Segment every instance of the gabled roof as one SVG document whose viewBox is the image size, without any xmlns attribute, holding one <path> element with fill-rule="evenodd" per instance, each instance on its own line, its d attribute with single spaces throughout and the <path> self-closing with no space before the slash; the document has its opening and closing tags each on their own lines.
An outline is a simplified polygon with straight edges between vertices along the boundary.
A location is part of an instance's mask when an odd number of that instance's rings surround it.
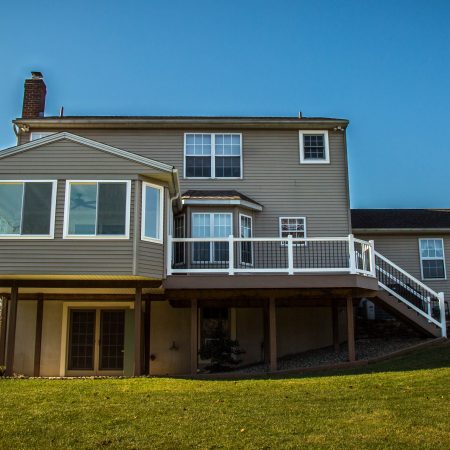
<svg viewBox="0 0 450 450">
<path fill-rule="evenodd" d="M 68 140 L 111 154 L 160 170 L 166 172 L 174 172 L 174 167 L 173 166 L 148 158 L 111 146 L 67 132 L 60 132 L 17 146 L 0 151 L 0 159 L 23 152 L 27 151 L 33 148 L 63 140 Z"/>
<path fill-rule="evenodd" d="M 450 209 L 352 209 L 351 214 L 353 229 L 382 230 L 416 230 L 420 229 L 425 230 L 450 229 Z"/>
<path fill-rule="evenodd" d="M 188 190 L 182 194 L 181 199 L 182 197 L 183 204 L 212 205 L 239 205 L 259 211 L 263 209 L 262 205 L 249 197 L 235 190 Z"/>
</svg>

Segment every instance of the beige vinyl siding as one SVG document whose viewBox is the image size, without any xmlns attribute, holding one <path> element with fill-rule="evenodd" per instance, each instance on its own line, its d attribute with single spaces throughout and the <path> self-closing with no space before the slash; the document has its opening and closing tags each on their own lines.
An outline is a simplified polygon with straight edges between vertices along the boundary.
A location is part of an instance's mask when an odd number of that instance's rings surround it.
<svg viewBox="0 0 450 450">
<path fill-rule="evenodd" d="M 422 233 L 418 234 L 376 234 L 372 235 L 366 234 L 358 235 L 359 238 L 366 240 L 374 240 L 376 250 L 412 275 L 420 280 L 434 290 L 438 292 L 444 292 L 446 301 L 450 303 L 450 283 L 449 279 L 450 259 L 450 233 L 444 234 L 429 234 Z M 447 280 L 422 280 L 419 249 L 419 238 L 443 238 L 444 242 L 445 263 L 447 275 Z"/>
<path fill-rule="evenodd" d="M 48 274 L 71 275 L 84 274 L 107 275 L 132 275 L 136 258 L 135 253 L 144 254 L 141 268 L 139 275 L 157 278 L 162 276 L 164 266 L 163 253 L 159 244 L 141 242 L 139 234 L 136 249 L 134 245 L 134 236 L 135 192 L 138 174 L 145 171 L 146 176 L 151 169 L 123 158 L 112 155 L 69 141 L 61 141 L 32 149 L 0 160 L 0 179 L 58 179 L 58 183 L 55 222 L 55 239 L 40 240 L 26 239 L 0 239 L 0 274 Z M 81 239 L 63 239 L 65 188 L 67 179 L 112 179 L 133 180 L 131 184 L 130 213 L 130 238 L 121 240 Z"/>
<path fill-rule="evenodd" d="M 308 236 L 348 236 L 350 229 L 348 211 L 347 175 L 344 133 L 328 130 L 331 164 L 300 164 L 299 149 L 299 135 L 297 130 L 253 130 L 231 129 L 226 131 L 242 132 L 243 160 L 243 180 L 183 179 L 183 169 L 184 133 L 192 131 L 188 129 L 162 130 L 80 130 L 67 131 L 175 166 L 179 171 L 182 192 L 189 189 L 235 189 L 247 195 L 264 206 L 263 212 L 255 213 L 254 230 L 255 236 L 278 236 L 278 216 L 307 216 Z M 213 132 L 218 130 L 206 129 L 197 132 Z"/>
</svg>

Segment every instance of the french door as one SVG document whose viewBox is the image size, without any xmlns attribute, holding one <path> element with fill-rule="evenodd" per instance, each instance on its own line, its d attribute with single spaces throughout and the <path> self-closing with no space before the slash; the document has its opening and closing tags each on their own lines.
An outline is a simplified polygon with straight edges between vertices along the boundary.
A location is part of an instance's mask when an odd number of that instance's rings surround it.
<svg viewBox="0 0 450 450">
<path fill-rule="evenodd" d="M 121 309 L 70 309 L 68 371 L 78 372 L 82 371 L 88 373 L 121 373 L 124 368 L 125 322 L 125 311 Z"/>
</svg>

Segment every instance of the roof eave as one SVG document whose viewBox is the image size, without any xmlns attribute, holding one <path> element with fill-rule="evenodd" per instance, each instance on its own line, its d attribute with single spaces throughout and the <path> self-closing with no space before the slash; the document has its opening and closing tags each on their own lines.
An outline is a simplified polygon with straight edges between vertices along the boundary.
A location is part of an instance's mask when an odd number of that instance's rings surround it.
<svg viewBox="0 0 450 450">
<path fill-rule="evenodd" d="M 366 228 L 359 228 L 353 227 L 353 233 L 356 234 L 409 234 L 426 233 L 430 234 L 439 233 L 450 233 L 450 227 L 446 228 L 445 227 L 437 228 Z"/>
<path fill-rule="evenodd" d="M 46 118 L 28 119 L 18 118 L 12 121 L 17 126 L 26 126 L 30 128 L 37 129 L 84 128 L 134 128 L 138 129 L 147 128 L 200 128 L 213 126 L 217 128 L 284 128 L 288 129 L 317 128 L 326 128 L 341 127 L 345 129 L 348 125 L 349 121 L 345 119 L 338 119 L 326 118 L 310 119 L 306 118 L 300 119 L 285 119 L 243 118 L 169 118 L 94 118 Z"/>
</svg>

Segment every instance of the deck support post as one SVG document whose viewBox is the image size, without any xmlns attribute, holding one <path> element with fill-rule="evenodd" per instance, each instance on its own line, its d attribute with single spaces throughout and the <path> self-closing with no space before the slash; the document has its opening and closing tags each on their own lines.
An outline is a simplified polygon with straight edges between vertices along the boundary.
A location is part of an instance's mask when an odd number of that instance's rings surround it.
<svg viewBox="0 0 450 450">
<path fill-rule="evenodd" d="M 191 302 L 190 316 L 191 320 L 191 331 L 190 335 L 191 351 L 190 371 L 192 375 L 196 375 L 198 367 L 198 303 L 197 299 L 192 299 Z"/>
<path fill-rule="evenodd" d="M 337 355 L 340 351 L 339 328 L 339 313 L 338 306 L 334 300 L 332 303 L 332 326 L 333 344 L 334 350 Z"/>
<path fill-rule="evenodd" d="M 39 378 L 40 374 L 41 353 L 42 335 L 43 313 L 44 298 L 43 294 L 38 294 L 36 313 L 35 343 L 34 360 L 34 376 Z"/>
<path fill-rule="evenodd" d="M 138 376 L 142 375 L 142 350 L 143 346 L 142 319 L 142 288 L 136 288 L 135 292 L 134 309 L 135 335 L 134 337 L 135 351 L 134 360 L 135 358 L 134 367 L 134 376 Z"/>
<path fill-rule="evenodd" d="M 148 298 L 145 302 L 145 308 L 144 331 L 145 338 L 144 343 L 144 373 L 150 375 L 150 368 L 151 338 L 151 302 Z"/>
<path fill-rule="evenodd" d="M 11 293 L 9 305 L 9 315 L 8 322 L 7 339 L 6 362 L 6 370 L 5 372 L 6 376 L 12 376 L 14 368 L 15 339 L 16 331 L 17 312 L 18 294 L 18 287 L 14 285 L 11 289 Z"/>
<path fill-rule="evenodd" d="M 0 366 L 5 366 L 6 344 L 7 329 L 8 309 L 8 301 L 5 296 L 2 299 L 1 321 L 0 336 Z"/>
<path fill-rule="evenodd" d="M 347 326 L 348 348 L 348 356 L 349 362 L 353 362 L 356 360 L 355 341 L 355 335 L 354 316 L 353 301 L 352 297 L 347 297 L 346 301 L 347 311 Z"/>
<path fill-rule="evenodd" d="M 272 296 L 269 300 L 269 318 L 268 323 L 269 327 L 269 344 L 270 358 L 269 356 L 270 364 L 270 371 L 273 372 L 277 370 L 277 341 L 276 318 L 276 300 Z"/>
</svg>

